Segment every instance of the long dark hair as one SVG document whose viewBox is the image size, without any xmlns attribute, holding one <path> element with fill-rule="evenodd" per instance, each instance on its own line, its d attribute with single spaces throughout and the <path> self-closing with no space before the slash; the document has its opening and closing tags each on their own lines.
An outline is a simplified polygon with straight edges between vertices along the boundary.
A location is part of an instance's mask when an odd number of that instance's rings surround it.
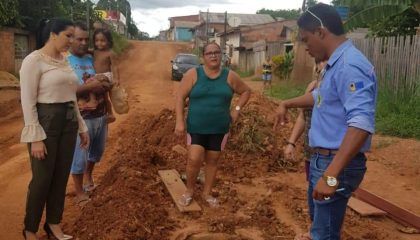
<svg viewBox="0 0 420 240">
<path fill-rule="evenodd" d="M 96 35 L 101 34 L 103 34 L 107 40 L 108 42 L 108 47 L 111 49 L 113 46 L 113 42 L 112 35 L 110 31 L 106 29 L 100 28 L 101 29 L 96 29 L 94 32 L 93 36 L 94 48 L 97 49 L 95 43 L 95 41 Z"/>
<path fill-rule="evenodd" d="M 48 40 L 49 38 L 51 33 L 54 33 L 58 35 L 59 33 L 65 30 L 70 26 L 74 26 L 74 24 L 72 21 L 65 19 L 56 18 L 54 19 L 42 19 L 39 23 L 36 40 L 36 49 L 39 49 L 43 47 Z"/>
</svg>

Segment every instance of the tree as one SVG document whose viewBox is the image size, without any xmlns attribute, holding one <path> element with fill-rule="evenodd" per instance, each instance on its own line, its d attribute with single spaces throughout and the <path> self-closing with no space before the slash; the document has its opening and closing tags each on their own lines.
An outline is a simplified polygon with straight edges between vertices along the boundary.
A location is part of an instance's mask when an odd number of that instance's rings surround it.
<svg viewBox="0 0 420 240">
<path fill-rule="evenodd" d="M 420 0 L 338 0 L 333 3 L 337 4 L 350 7 L 350 8 L 356 6 L 361 7 L 362 10 L 355 13 L 351 15 L 344 25 L 347 31 L 350 31 L 356 28 L 361 27 L 367 26 L 374 25 L 382 21 L 386 21 L 393 17 L 400 15 L 404 15 L 404 13 L 410 9 L 412 9 L 418 13 L 420 12 Z"/>
<path fill-rule="evenodd" d="M 306 9 L 308 9 L 308 8 L 313 6 L 317 4 L 319 2 L 316 0 L 306 0 Z"/>
<path fill-rule="evenodd" d="M 13 23 L 14 21 L 18 16 L 19 15 L 18 10 L 18 1 L 16 0 L 2 0 L 0 3 L 0 26 L 6 26 Z"/>
<path fill-rule="evenodd" d="M 294 9 L 286 10 L 280 9 L 276 10 L 272 10 L 264 8 L 259 10 L 255 13 L 260 14 L 268 14 L 272 16 L 274 18 L 294 19 L 295 19 L 299 18 L 300 14 L 300 13 L 299 9 Z"/>
<path fill-rule="evenodd" d="M 415 35 L 417 30 L 416 27 L 420 26 L 420 14 L 411 7 L 400 14 L 395 15 L 388 18 L 382 21 L 378 21 L 373 23 L 369 25 L 370 34 L 377 37 L 392 36 L 411 35 Z"/>
</svg>

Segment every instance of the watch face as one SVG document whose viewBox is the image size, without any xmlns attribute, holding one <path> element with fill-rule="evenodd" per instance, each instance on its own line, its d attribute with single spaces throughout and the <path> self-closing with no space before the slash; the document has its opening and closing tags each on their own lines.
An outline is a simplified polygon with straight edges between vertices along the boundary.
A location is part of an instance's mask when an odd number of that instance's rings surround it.
<svg viewBox="0 0 420 240">
<path fill-rule="evenodd" d="M 337 179 L 333 177 L 328 177 L 327 180 L 327 185 L 332 186 L 332 187 L 337 185 Z"/>
</svg>

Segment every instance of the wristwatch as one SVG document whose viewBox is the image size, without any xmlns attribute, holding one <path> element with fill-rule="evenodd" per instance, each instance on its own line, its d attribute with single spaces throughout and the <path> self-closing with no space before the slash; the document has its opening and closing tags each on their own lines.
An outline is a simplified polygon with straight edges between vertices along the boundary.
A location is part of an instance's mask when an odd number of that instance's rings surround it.
<svg viewBox="0 0 420 240">
<path fill-rule="evenodd" d="M 237 105 L 235 108 L 236 111 L 240 111 L 241 109 L 241 107 Z"/>
<path fill-rule="evenodd" d="M 326 182 L 328 186 L 332 187 L 336 187 L 338 185 L 338 181 L 335 177 L 331 176 L 327 176 L 323 175 L 322 177 Z"/>
</svg>

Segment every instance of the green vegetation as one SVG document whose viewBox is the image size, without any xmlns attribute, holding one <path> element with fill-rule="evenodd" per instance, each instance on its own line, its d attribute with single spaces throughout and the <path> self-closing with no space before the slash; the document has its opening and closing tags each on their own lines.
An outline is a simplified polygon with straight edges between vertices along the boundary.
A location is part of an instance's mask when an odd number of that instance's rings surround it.
<svg viewBox="0 0 420 240">
<path fill-rule="evenodd" d="M 129 43 L 126 38 L 117 33 L 113 31 L 112 34 L 113 41 L 114 43 L 113 47 L 113 51 L 118 55 L 122 53 L 129 45 Z"/>
<path fill-rule="evenodd" d="M 286 10 L 280 9 L 276 10 L 272 10 L 263 8 L 259 10 L 255 13 L 260 14 L 268 14 L 272 16 L 274 18 L 294 19 L 298 19 L 299 15 L 300 17 L 300 13 L 299 9 L 294 9 Z"/>
<path fill-rule="evenodd" d="M 8 25 L 9 24 L 13 23 L 14 19 L 18 17 L 19 13 L 18 10 L 18 4 L 17 0 L 2 0 L 0 3 L 0 26 Z"/>
<path fill-rule="evenodd" d="M 301 95 L 304 94 L 306 88 L 306 84 L 299 84 L 293 83 L 289 81 L 282 81 L 273 85 L 271 88 L 266 90 L 265 94 L 271 97 L 281 99 L 287 99 L 296 97 Z"/>
<path fill-rule="evenodd" d="M 289 52 L 282 55 L 277 55 L 272 57 L 272 61 L 275 65 L 274 71 L 274 75 L 278 76 L 279 78 L 288 79 L 293 68 L 293 63 L 294 57 L 293 52 Z"/>
<path fill-rule="evenodd" d="M 254 75 L 254 70 L 243 71 L 239 69 L 234 70 L 236 71 L 238 75 L 242 78 L 250 77 Z"/>
<path fill-rule="evenodd" d="M 376 113 L 376 132 L 381 134 L 406 138 L 413 138 L 420 139 L 420 94 L 414 95 L 412 93 L 398 96 L 389 90 L 384 89 L 380 89 L 378 95 L 378 99 Z M 304 93 L 306 86 L 305 84 L 295 84 L 288 81 L 283 81 L 275 85 L 270 89 L 266 90 L 265 94 L 272 97 L 280 99 L 287 99 L 302 95 Z"/>
<path fill-rule="evenodd" d="M 44 18 L 52 18 L 57 17 L 71 19 L 75 21 L 86 21 L 87 10 L 89 7 L 90 15 L 91 24 L 99 18 L 94 13 L 93 4 L 88 1 L 84 1 L 54 0 L 56 1 L 48 0 L 39 0 L 35 1 L 31 0 L 2 0 L 0 3 L 0 26 L 6 26 L 22 28 L 26 30 L 33 31 L 37 28 L 39 21 Z"/>
<path fill-rule="evenodd" d="M 344 25 L 347 31 L 350 31 L 359 27 L 369 27 L 372 35 L 377 36 L 412 35 L 416 33 L 415 27 L 419 26 L 420 12 L 420 0 L 371 0 L 367 1 L 355 0 L 335 0 L 331 3 L 335 5 L 346 6 L 350 8 L 350 18 L 346 21 Z"/>
<path fill-rule="evenodd" d="M 420 139 L 420 96 L 418 95 L 408 94 L 397 97 L 389 90 L 379 89 L 378 100 L 376 115 L 376 126 L 377 132 L 382 134 L 407 138 L 413 138 Z"/>
</svg>

